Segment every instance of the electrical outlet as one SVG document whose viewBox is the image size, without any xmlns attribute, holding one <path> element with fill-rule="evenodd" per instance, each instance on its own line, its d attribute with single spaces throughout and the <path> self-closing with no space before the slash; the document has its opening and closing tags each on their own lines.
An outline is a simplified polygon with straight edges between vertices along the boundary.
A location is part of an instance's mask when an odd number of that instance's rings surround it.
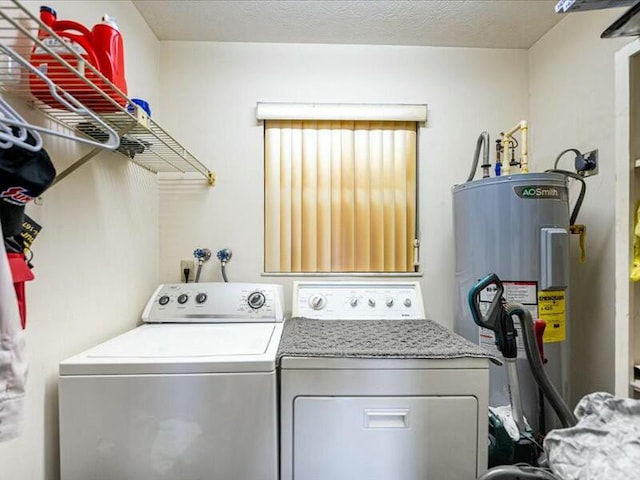
<svg viewBox="0 0 640 480">
<path fill-rule="evenodd" d="M 182 259 L 180 262 L 180 282 L 190 283 L 194 282 L 196 273 L 195 259 Z M 188 268 L 188 277 L 186 277 L 185 272 Z"/>
<path fill-rule="evenodd" d="M 598 155 L 598 149 L 592 151 L 586 152 L 581 156 L 582 158 L 580 162 L 576 158 L 576 169 L 579 174 L 584 177 L 587 177 L 599 174 Z"/>
</svg>

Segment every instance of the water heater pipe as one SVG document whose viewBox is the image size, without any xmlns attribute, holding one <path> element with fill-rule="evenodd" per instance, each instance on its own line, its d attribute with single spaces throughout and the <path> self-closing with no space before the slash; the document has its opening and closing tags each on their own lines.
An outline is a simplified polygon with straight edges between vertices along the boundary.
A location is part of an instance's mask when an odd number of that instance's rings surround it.
<svg viewBox="0 0 640 480">
<path fill-rule="evenodd" d="M 503 134 L 504 138 L 504 145 L 505 157 L 510 145 L 512 136 L 520 130 L 522 139 L 521 142 L 521 173 L 529 173 L 528 162 L 528 123 L 526 120 L 522 120 L 516 125 L 508 131 Z M 505 174 L 510 174 L 510 167 L 509 162 L 505 162 L 503 170 Z"/>
<path fill-rule="evenodd" d="M 483 152 L 483 163 L 481 167 L 483 171 L 483 178 L 487 178 L 490 176 L 489 172 L 490 164 L 489 159 L 490 155 L 489 148 L 490 137 L 488 132 L 484 131 L 480 134 L 477 140 L 475 152 L 472 164 L 471 170 L 466 181 L 469 182 L 474 179 L 479 159 L 481 148 Z"/>
</svg>

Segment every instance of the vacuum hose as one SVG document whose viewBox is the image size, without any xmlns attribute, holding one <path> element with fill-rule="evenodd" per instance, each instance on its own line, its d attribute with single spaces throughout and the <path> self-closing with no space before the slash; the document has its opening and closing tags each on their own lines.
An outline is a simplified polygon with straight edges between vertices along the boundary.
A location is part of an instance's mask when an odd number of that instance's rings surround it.
<svg viewBox="0 0 640 480">
<path fill-rule="evenodd" d="M 509 466 L 499 466 L 493 468 L 477 479 L 479 480 L 560 480 L 558 477 L 547 471 L 539 468 L 531 467 L 507 465 Z"/>
<path fill-rule="evenodd" d="M 514 303 L 506 303 L 505 308 L 508 315 L 516 315 L 520 321 L 526 354 L 529 361 L 532 373 L 537 383 L 543 391 L 545 395 L 561 422 L 564 428 L 572 427 L 577 424 L 577 419 L 566 404 L 545 372 L 536 341 L 533 320 L 529 311 L 525 309 L 522 305 Z"/>
</svg>

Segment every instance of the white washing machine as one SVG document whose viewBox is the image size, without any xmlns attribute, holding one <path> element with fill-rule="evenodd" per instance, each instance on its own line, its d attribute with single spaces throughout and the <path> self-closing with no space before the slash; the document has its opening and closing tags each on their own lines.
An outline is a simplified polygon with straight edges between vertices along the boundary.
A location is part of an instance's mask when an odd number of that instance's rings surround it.
<svg viewBox="0 0 640 480">
<path fill-rule="evenodd" d="M 217 283 L 160 285 L 143 312 L 143 325 L 60 363 L 59 395 L 61 480 L 278 480 L 276 355 L 283 324 L 283 295 L 281 286 L 261 284 Z"/>
<path fill-rule="evenodd" d="M 294 285 L 293 317 L 286 322 L 279 353 L 281 384 L 281 480 L 472 480 L 487 469 L 487 417 L 489 382 L 488 366 L 490 354 L 425 317 L 420 288 L 418 282 L 302 282 Z"/>
</svg>

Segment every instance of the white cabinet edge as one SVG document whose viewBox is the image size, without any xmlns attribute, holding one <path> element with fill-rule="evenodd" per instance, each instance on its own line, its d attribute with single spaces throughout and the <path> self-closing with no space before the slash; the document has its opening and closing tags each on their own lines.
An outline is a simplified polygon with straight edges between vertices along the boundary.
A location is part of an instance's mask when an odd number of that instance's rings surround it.
<svg viewBox="0 0 640 480">
<path fill-rule="evenodd" d="M 640 52 L 640 39 L 627 45 L 615 54 L 616 144 L 616 216 L 615 239 L 615 385 L 615 394 L 621 396 L 628 396 L 633 378 L 633 369 L 630 352 L 630 334 L 631 292 L 629 276 L 632 247 L 633 215 L 633 202 L 630 198 L 631 190 L 632 171 L 635 166 L 629 154 L 629 103 L 630 98 L 629 77 L 629 59 Z"/>
</svg>

